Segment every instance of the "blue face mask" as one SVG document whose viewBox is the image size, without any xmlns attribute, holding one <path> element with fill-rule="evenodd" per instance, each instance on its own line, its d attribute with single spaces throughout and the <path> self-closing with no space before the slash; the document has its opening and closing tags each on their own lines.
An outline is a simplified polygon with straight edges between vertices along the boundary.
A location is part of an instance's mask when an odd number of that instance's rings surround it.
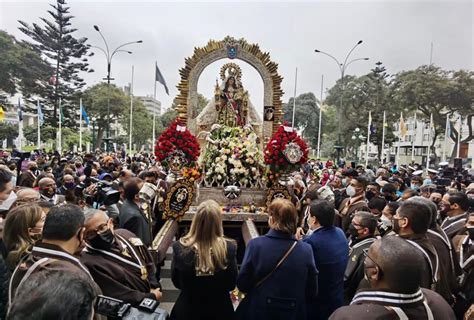
<svg viewBox="0 0 474 320">
<path fill-rule="evenodd" d="M 430 179 L 425 179 L 423 183 L 425 185 L 431 185 L 432 184 L 432 180 Z"/>
<path fill-rule="evenodd" d="M 413 190 L 414 190 L 418 191 L 420 188 L 420 186 L 418 185 L 412 185 L 409 187 Z"/>
</svg>

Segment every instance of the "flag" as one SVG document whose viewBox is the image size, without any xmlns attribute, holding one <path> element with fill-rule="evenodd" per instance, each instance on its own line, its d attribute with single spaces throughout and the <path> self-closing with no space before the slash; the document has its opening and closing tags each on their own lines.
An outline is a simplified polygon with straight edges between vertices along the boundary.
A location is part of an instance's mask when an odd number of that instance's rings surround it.
<svg viewBox="0 0 474 320">
<path fill-rule="evenodd" d="M 88 116 L 85 109 L 83 105 L 81 103 L 80 109 L 81 107 L 81 111 L 82 117 L 84 120 L 87 126 L 89 126 L 90 121 L 89 120 Z"/>
<path fill-rule="evenodd" d="M 3 108 L 4 107 L 0 105 L 0 120 L 4 120 L 5 116 L 5 112 Z"/>
<path fill-rule="evenodd" d="M 407 132 L 407 128 L 403 118 L 403 114 L 401 113 L 400 119 L 399 130 L 400 136 L 402 137 L 406 136 Z"/>
<path fill-rule="evenodd" d="M 165 89 L 166 94 L 169 95 L 169 91 L 164 78 L 161 72 L 158 67 L 157 62 L 155 65 L 155 81 L 157 81 L 163 85 Z"/>
<path fill-rule="evenodd" d="M 41 106 L 38 100 L 37 107 L 37 111 L 39 124 L 42 125 L 44 124 L 44 115 L 42 111 Z"/>
</svg>

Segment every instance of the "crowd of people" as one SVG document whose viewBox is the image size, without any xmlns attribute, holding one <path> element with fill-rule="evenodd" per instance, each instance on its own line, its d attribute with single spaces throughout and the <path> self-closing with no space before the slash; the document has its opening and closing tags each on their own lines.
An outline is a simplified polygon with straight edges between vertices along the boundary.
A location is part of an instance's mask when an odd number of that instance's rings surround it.
<svg viewBox="0 0 474 320">
<path fill-rule="evenodd" d="M 211 199 L 199 204 L 190 227 L 172 246 L 171 280 L 180 293 L 170 315 L 172 319 L 472 319 L 474 315 L 474 173 L 470 167 L 456 170 L 445 165 L 439 170 L 428 169 L 427 177 L 418 165 L 368 167 L 335 165 L 330 161 L 312 160 L 293 175 L 288 186 L 292 199 L 275 199 L 268 208 L 268 233 L 248 241 L 243 257 L 238 256 L 238 241 L 225 236 L 220 205 Z M 18 159 L 6 154 L 0 161 L 0 224 L 1 228 L 0 283 L 0 319 L 89 319 L 102 317 L 95 303 L 102 296 L 112 297 L 137 308 L 163 298 L 159 272 L 163 262 L 149 246 L 164 223 L 164 199 L 171 185 L 165 169 L 150 155 L 144 154 L 128 157 L 123 154 L 69 154 L 62 156 L 56 153 L 37 152 Z M 244 295 L 236 309 L 229 293 L 236 288 Z M 155 186 L 156 196 L 151 200 L 142 194 L 149 184 Z"/>
</svg>

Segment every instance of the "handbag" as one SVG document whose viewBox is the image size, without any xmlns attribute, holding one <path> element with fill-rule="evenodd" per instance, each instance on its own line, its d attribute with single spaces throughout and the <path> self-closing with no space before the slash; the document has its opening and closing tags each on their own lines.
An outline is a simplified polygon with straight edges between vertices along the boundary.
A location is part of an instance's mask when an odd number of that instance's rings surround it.
<svg viewBox="0 0 474 320">
<path fill-rule="evenodd" d="M 240 302 L 236 310 L 236 315 L 237 319 L 244 319 L 246 318 L 246 314 L 249 307 L 249 303 L 250 299 L 249 296 L 253 291 L 259 287 L 278 269 L 288 257 L 296 246 L 298 241 L 294 241 L 294 242 L 290 247 L 285 253 L 275 266 L 267 275 L 257 282 L 255 286 L 251 292 Z"/>
</svg>

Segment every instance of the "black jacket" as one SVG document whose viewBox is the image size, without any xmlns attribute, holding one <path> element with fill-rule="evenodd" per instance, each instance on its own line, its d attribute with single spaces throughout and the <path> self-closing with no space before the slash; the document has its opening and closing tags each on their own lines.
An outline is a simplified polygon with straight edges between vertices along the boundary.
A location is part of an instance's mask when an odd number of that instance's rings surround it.
<svg viewBox="0 0 474 320">
<path fill-rule="evenodd" d="M 171 268 L 171 275 L 174 286 L 181 291 L 171 313 L 171 320 L 185 320 L 189 319 L 202 320 L 218 320 L 223 319 L 230 320 L 234 319 L 234 311 L 229 292 L 235 288 L 237 274 L 236 251 L 236 245 L 229 241 L 227 243 L 227 260 L 228 262 L 226 270 L 219 270 L 210 276 L 197 276 L 195 268 L 195 251 L 184 246 L 178 241 L 173 244 L 173 258 Z"/>
<path fill-rule="evenodd" d="M 152 242 L 149 223 L 143 211 L 139 208 L 137 204 L 127 199 L 126 199 L 120 209 L 119 218 L 119 228 L 128 230 L 133 233 L 141 239 L 146 247 L 150 246 Z"/>
</svg>

